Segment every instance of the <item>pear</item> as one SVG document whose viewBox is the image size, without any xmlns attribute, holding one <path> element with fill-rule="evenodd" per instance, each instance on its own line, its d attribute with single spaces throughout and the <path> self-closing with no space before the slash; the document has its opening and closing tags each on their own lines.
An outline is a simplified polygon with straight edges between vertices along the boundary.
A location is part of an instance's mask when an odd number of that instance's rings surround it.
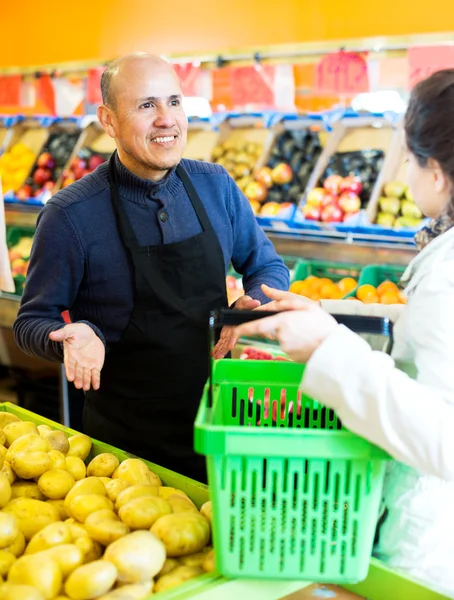
<svg viewBox="0 0 454 600">
<path fill-rule="evenodd" d="M 407 200 L 403 200 L 401 204 L 401 210 L 402 216 L 411 218 L 416 219 L 422 219 L 422 213 L 416 204 Z"/>
<path fill-rule="evenodd" d="M 379 204 L 381 212 L 396 216 L 400 210 L 401 204 L 400 200 L 396 197 L 383 197 L 379 199 Z"/>
<path fill-rule="evenodd" d="M 376 223 L 384 227 L 393 227 L 395 220 L 394 216 L 388 213 L 379 213 L 377 216 Z"/>
<path fill-rule="evenodd" d="M 385 196 L 389 197 L 393 197 L 400 198 L 404 196 L 407 190 L 407 186 L 403 183 L 398 181 L 394 181 L 386 184 L 384 188 L 384 192 Z"/>
</svg>

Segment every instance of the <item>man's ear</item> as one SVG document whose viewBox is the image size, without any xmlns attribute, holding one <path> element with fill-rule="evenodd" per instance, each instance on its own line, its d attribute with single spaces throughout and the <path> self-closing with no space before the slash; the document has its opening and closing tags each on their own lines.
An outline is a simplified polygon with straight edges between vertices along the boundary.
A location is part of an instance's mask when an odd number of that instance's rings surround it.
<svg viewBox="0 0 454 600">
<path fill-rule="evenodd" d="M 116 138 L 115 122 L 114 115 L 112 109 L 105 105 L 100 105 L 97 110 L 97 115 L 98 119 L 106 133 L 112 138 Z"/>
</svg>

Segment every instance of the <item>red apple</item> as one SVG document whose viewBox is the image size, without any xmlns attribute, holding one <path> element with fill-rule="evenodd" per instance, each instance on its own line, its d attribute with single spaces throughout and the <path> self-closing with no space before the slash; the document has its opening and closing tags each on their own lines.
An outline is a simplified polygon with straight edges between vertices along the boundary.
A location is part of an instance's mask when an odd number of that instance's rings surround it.
<svg viewBox="0 0 454 600">
<path fill-rule="evenodd" d="M 27 185 L 23 185 L 16 193 L 16 197 L 20 200 L 26 200 L 31 197 L 33 195 L 31 186 Z"/>
<path fill-rule="evenodd" d="M 353 176 L 348 176 L 343 179 L 341 185 L 341 192 L 352 192 L 358 195 L 361 194 L 363 187 L 361 180 L 357 177 Z"/>
<path fill-rule="evenodd" d="M 105 159 L 103 158 L 99 155 L 92 155 L 89 160 L 88 163 L 88 169 L 91 171 L 95 170 L 96 168 L 105 162 Z"/>
<path fill-rule="evenodd" d="M 260 210 L 260 215 L 265 216 L 274 216 L 278 213 L 280 205 L 278 203 L 274 202 L 267 202 L 267 203 L 263 205 L 261 211 Z"/>
<path fill-rule="evenodd" d="M 81 167 L 74 167 L 72 171 L 72 173 L 75 179 L 78 180 L 82 178 L 86 173 L 87 171 L 85 168 Z"/>
<path fill-rule="evenodd" d="M 359 211 L 361 206 L 361 201 L 359 197 L 356 193 L 350 192 L 345 192 L 340 196 L 339 203 L 340 208 L 346 213 L 355 213 Z"/>
<path fill-rule="evenodd" d="M 305 204 L 302 209 L 303 214 L 306 219 L 309 220 L 320 221 L 321 217 L 321 212 L 319 208 L 319 207 L 309 204 Z"/>
<path fill-rule="evenodd" d="M 288 183 L 293 179 L 293 172 L 291 168 L 288 164 L 284 163 L 279 163 L 272 171 L 272 179 L 275 184 L 282 185 Z"/>
<path fill-rule="evenodd" d="M 310 190 L 307 196 L 307 198 L 306 203 L 315 206 L 319 206 L 322 204 L 327 193 L 325 189 L 323 188 L 318 187 Z"/>
<path fill-rule="evenodd" d="M 55 162 L 52 156 L 49 152 L 44 152 L 39 156 L 37 161 L 37 165 L 42 168 L 53 169 L 55 165 Z"/>
<path fill-rule="evenodd" d="M 245 192 L 244 192 L 249 201 L 263 202 L 267 196 L 267 188 L 262 184 L 256 181 L 254 181 L 249 183 L 246 187 Z"/>
<path fill-rule="evenodd" d="M 329 194 L 325 193 L 325 196 L 320 206 L 321 210 L 327 206 L 331 205 L 333 204 L 338 205 L 339 197 L 336 195 Z"/>
<path fill-rule="evenodd" d="M 52 191 L 55 185 L 55 182 L 51 180 L 51 181 L 46 182 L 43 187 L 44 190 L 48 191 Z"/>
<path fill-rule="evenodd" d="M 341 186 L 343 179 L 340 175 L 331 175 L 325 180 L 323 185 L 326 191 L 328 191 L 330 194 L 337 195 L 341 192 Z"/>
<path fill-rule="evenodd" d="M 37 185 L 41 186 L 45 183 L 51 179 L 52 174 L 51 170 L 39 167 L 35 172 L 33 176 L 33 180 Z"/>
<path fill-rule="evenodd" d="M 258 170 L 256 175 L 255 177 L 256 181 L 260 183 L 266 187 L 267 188 L 271 188 L 273 185 L 272 171 L 271 168 L 267 167 L 263 167 Z"/>
<path fill-rule="evenodd" d="M 77 157 L 72 160 L 70 167 L 70 169 L 74 171 L 74 170 L 78 168 L 81 169 L 86 169 L 87 167 L 87 161 L 78 157 Z"/>
<path fill-rule="evenodd" d="M 321 220 L 324 222 L 342 222 L 344 217 L 344 213 L 338 205 L 334 204 L 330 204 L 323 209 L 321 216 Z"/>
</svg>

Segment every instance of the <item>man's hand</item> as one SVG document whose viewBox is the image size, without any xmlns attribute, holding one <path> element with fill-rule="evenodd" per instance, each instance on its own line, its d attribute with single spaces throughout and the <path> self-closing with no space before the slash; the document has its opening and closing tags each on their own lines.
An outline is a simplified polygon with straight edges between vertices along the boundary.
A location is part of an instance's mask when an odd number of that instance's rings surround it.
<svg viewBox="0 0 454 600">
<path fill-rule="evenodd" d="M 68 381 L 74 382 L 75 388 L 87 391 L 92 387 L 96 390 L 100 388 L 100 374 L 105 358 L 105 351 L 104 344 L 91 328 L 87 325 L 83 323 L 69 324 L 62 328 L 49 334 L 49 338 L 55 342 L 62 342 L 64 351 L 64 363 Z"/>
<path fill-rule="evenodd" d="M 238 341 L 238 337 L 236 334 L 236 328 L 233 326 L 224 326 L 221 331 L 220 338 L 213 351 L 213 357 L 216 359 L 224 358 L 234 347 Z M 239 298 L 234 305 L 234 309 L 243 310 L 253 310 L 260 306 L 260 301 L 252 299 L 250 296 L 244 295 Z"/>
</svg>

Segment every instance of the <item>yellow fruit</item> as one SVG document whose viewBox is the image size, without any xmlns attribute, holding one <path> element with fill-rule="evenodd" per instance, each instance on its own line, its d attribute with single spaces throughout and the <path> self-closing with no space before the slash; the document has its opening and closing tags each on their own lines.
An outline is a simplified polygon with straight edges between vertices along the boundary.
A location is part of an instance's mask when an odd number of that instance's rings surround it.
<svg viewBox="0 0 454 600">
<path fill-rule="evenodd" d="M 105 484 L 107 495 L 111 501 L 115 503 L 117 499 L 119 494 L 127 488 L 131 486 L 130 482 L 120 479 L 114 479 L 116 480 L 111 479 L 110 481 Z"/>
<path fill-rule="evenodd" d="M 53 500 L 64 499 L 75 484 L 75 479 L 67 470 L 51 469 L 39 477 L 38 484 L 39 488 L 46 497 Z"/>
<path fill-rule="evenodd" d="M 92 446 L 91 438 L 83 434 L 77 434 L 68 438 L 69 444 L 69 451 L 67 452 L 67 456 L 74 456 L 78 457 L 82 460 L 85 461 L 89 454 Z"/>
<path fill-rule="evenodd" d="M 146 485 L 151 483 L 150 481 L 149 470 L 146 464 L 141 459 L 125 459 L 115 471 L 112 476 L 113 479 L 123 479 L 131 483 L 132 485 L 137 484 L 142 484 Z"/>
<path fill-rule="evenodd" d="M 25 554 L 34 554 L 62 544 L 70 544 L 73 540 L 70 527 L 67 523 L 57 522 L 47 526 L 33 536 L 26 549 Z"/>
<path fill-rule="evenodd" d="M 11 486 L 5 474 L 0 473 L 0 509 L 7 505 L 11 498 L 12 494 Z"/>
<path fill-rule="evenodd" d="M 83 461 L 79 457 L 73 456 L 66 456 L 65 462 L 67 471 L 73 476 L 76 481 L 83 480 L 86 476 L 86 467 Z"/>
<path fill-rule="evenodd" d="M 73 498 L 69 504 L 68 509 L 69 514 L 79 522 L 84 523 L 89 515 L 94 512 L 105 509 L 112 510 L 113 508 L 113 503 L 106 496 L 98 494 L 82 494 L 84 495 L 79 495 Z"/>
<path fill-rule="evenodd" d="M 166 559 L 165 548 L 161 541 L 154 535 L 147 531 L 136 531 L 119 539 L 108 546 L 105 553 L 104 558 L 116 565 L 118 572 L 118 581 L 125 583 L 137 583 L 146 582 L 152 579 L 162 568 Z"/>
<path fill-rule="evenodd" d="M 67 470 L 66 467 L 66 459 L 65 455 L 61 452 L 56 450 L 51 450 L 48 454 L 49 457 L 51 461 L 51 469 Z"/>
<path fill-rule="evenodd" d="M 56 508 L 45 502 L 29 498 L 16 498 L 10 501 L 8 505 L 3 508 L 3 513 L 14 515 L 18 519 L 19 528 L 22 532 L 27 540 L 29 540 L 42 529 L 51 523 L 59 521 L 59 514 Z"/>
<path fill-rule="evenodd" d="M 394 292 L 388 291 L 390 292 L 383 292 L 378 301 L 382 304 L 389 305 L 400 304 L 398 295 Z"/>
<path fill-rule="evenodd" d="M 161 517 L 172 512 L 172 507 L 170 503 L 162 498 L 149 496 L 138 497 L 128 502 L 121 507 L 119 511 L 120 520 L 134 530 L 141 529 L 148 529 Z M 179 499 L 184 501 L 182 498 Z"/>
<path fill-rule="evenodd" d="M 378 285 L 377 290 L 376 290 L 379 295 L 380 296 L 388 292 L 389 292 L 396 294 L 396 296 L 399 290 L 398 287 L 395 283 L 387 280 Z"/>
<path fill-rule="evenodd" d="M 124 523 L 118 520 L 117 516 L 113 511 L 104 509 L 90 514 L 87 518 L 84 525 L 87 532 L 92 539 L 106 546 L 126 535 L 130 532 L 129 527 Z"/>
<path fill-rule="evenodd" d="M 121 508 L 121 507 L 128 503 L 132 500 L 139 497 L 158 497 L 158 486 L 153 486 L 149 484 L 138 484 L 129 486 L 123 491 L 119 493 L 116 501 L 115 508 L 118 512 Z"/>
<path fill-rule="evenodd" d="M 9 583 L 30 585 L 38 589 L 42 594 L 46 600 L 51 600 L 59 593 L 62 583 L 62 574 L 60 568 L 54 559 L 44 553 L 39 553 L 35 555 L 24 556 L 16 560 L 9 570 L 8 579 Z"/>
<path fill-rule="evenodd" d="M 7 575 L 13 563 L 15 562 L 16 558 L 13 554 L 8 551 L 4 550 L 0 550 L 0 574 L 3 578 Z"/>
<path fill-rule="evenodd" d="M 353 278 L 349 277 L 345 277 L 338 282 L 337 285 L 341 292 L 345 295 L 349 293 L 354 290 L 357 286 L 357 281 Z"/>
<path fill-rule="evenodd" d="M 184 513 L 170 514 L 161 518 L 152 526 L 151 530 L 164 544 L 168 557 L 177 557 L 195 553 L 199 551 L 209 543 L 211 533 L 210 525 L 207 519 L 198 513 Z"/>
<path fill-rule="evenodd" d="M 0 548 L 5 548 L 11 545 L 17 537 L 19 533 L 19 526 L 17 518 L 13 514 L 9 514 L 5 512 L 0 512 Z"/>
<path fill-rule="evenodd" d="M 5 445 L 8 447 L 17 439 L 27 434 L 32 434 L 39 435 L 37 428 L 35 424 L 31 422 L 21 421 L 17 422 L 14 422 L 7 425 L 3 428 L 4 433 L 6 436 L 6 441 Z"/>
<path fill-rule="evenodd" d="M 119 460 L 113 455 L 109 453 L 103 453 L 96 456 L 89 464 L 87 468 L 87 476 L 110 477 L 119 466 Z"/>
<path fill-rule="evenodd" d="M 356 293 L 358 299 L 365 303 L 372 303 L 372 301 L 378 301 L 378 296 L 376 288 L 373 285 L 366 284 L 359 287 Z"/>
<path fill-rule="evenodd" d="M 51 463 L 48 453 L 36 451 L 38 452 L 20 452 L 15 455 L 11 463 L 12 468 L 18 476 L 24 479 L 32 479 L 41 475 L 50 469 Z"/>
<path fill-rule="evenodd" d="M 108 592 L 112 587 L 117 577 L 117 570 L 113 564 L 106 560 L 98 560 L 91 563 L 80 566 L 70 574 L 65 584 L 65 592 L 71 600 L 90 600 L 98 597 Z"/>
<path fill-rule="evenodd" d="M 41 592 L 37 589 L 32 586 L 28 585 L 15 584 L 9 583 L 4 583 L 0 585 L 0 598 L 3 600 L 45 600 L 45 599 Z"/>
</svg>

